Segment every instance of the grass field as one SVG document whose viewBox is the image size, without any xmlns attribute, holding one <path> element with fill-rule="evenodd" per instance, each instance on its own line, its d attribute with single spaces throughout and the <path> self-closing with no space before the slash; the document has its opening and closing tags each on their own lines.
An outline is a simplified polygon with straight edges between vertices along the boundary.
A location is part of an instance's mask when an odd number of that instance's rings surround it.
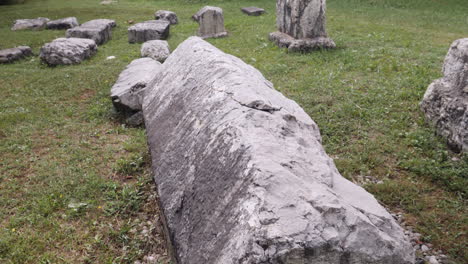
<svg viewBox="0 0 468 264">
<path fill-rule="evenodd" d="M 120 124 L 108 97 L 110 88 L 123 68 L 132 60 L 139 57 L 140 45 L 127 44 L 127 20 L 141 21 L 150 19 L 157 9 L 173 10 L 178 14 L 180 24 L 171 28 L 169 42 L 172 48 L 196 32 L 197 26 L 190 18 L 200 7 L 208 4 L 223 7 L 225 14 L 225 25 L 231 36 L 209 41 L 224 51 L 239 57 L 260 70 L 282 93 L 298 102 L 319 125 L 327 152 L 335 161 L 342 175 L 358 183 L 368 175 L 382 184 L 366 183 L 365 187 L 394 212 L 403 212 L 408 222 L 429 242 L 460 264 L 468 263 L 467 225 L 468 155 L 451 153 L 425 122 L 418 105 L 429 83 L 440 76 L 443 59 L 452 40 L 468 36 L 468 0 L 328 0 L 328 31 L 339 47 L 332 51 L 320 51 L 309 54 L 290 54 L 269 42 L 266 34 L 275 30 L 275 1 L 120 0 L 116 4 L 104 6 L 97 0 L 28 0 L 25 4 L 0 6 L 0 49 L 23 45 L 30 45 L 37 55 L 42 44 L 64 35 L 64 31 L 9 31 L 14 19 L 43 16 L 53 19 L 75 15 L 81 23 L 96 18 L 114 18 L 118 24 L 111 41 L 100 47 L 96 56 L 80 65 L 50 68 L 42 64 L 36 57 L 0 67 L 0 263 L 130 263 L 152 252 L 166 262 L 164 243 L 157 225 L 158 215 L 149 174 L 148 153 L 143 129 L 125 127 Z M 266 8 L 268 14 L 258 17 L 247 17 L 238 8 L 252 5 Z M 150 235 L 145 235 L 146 221 L 151 221 Z M 115 60 L 105 60 L 110 55 L 116 56 Z"/>
</svg>

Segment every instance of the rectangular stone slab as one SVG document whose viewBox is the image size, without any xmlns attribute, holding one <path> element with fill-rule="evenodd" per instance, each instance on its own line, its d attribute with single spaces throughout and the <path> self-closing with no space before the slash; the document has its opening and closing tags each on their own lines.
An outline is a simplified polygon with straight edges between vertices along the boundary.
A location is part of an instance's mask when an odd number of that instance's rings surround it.
<svg viewBox="0 0 468 264">
<path fill-rule="evenodd" d="M 139 23 L 138 23 L 128 28 L 128 39 L 129 43 L 142 43 L 151 40 L 165 40 L 169 36 L 170 24 L 167 20 L 151 20 Z"/>
<path fill-rule="evenodd" d="M 170 55 L 153 81 L 148 85 L 143 104 L 143 110 L 152 162 L 152 168 L 169 234 L 178 263 L 232 264 L 236 263 L 327 263 L 407 264 L 414 262 L 414 252 L 402 229 L 385 209 L 365 190 L 342 177 L 323 149 L 318 127 L 299 105 L 283 96 L 256 69 L 233 56 L 224 53 L 200 38 L 192 37 L 185 41 Z"/>
</svg>

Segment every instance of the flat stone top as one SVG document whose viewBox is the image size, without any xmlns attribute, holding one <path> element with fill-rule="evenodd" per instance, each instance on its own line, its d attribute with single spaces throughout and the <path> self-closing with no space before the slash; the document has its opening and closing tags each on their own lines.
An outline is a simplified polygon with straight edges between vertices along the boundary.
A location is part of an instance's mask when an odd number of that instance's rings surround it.
<svg viewBox="0 0 468 264">
<path fill-rule="evenodd" d="M 128 28 L 128 30 L 150 30 L 163 31 L 167 29 L 170 25 L 170 22 L 169 22 L 165 20 L 148 20 L 150 21 L 146 21 L 138 23 Z"/>
<path fill-rule="evenodd" d="M 81 27 L 100 27 L 105 26 L 110 28 L 112 27 L 116 27 L 116 23 L 115 20 L 107 19 L 95 19 L 86 22 L 81 25 Z"/>
<path fill-rule="evenodd" d="M 262 14 L 265 13 L 265 10 L 261 8 L 255 7 L 243 7 L 245 8 L 241 8 L 241 11 L 249 15 L 252 15 L 257 16 Z"/>
<path fill-rule="evenodd" d="M 15 30 L 32 29 L 41 29 L 45 26 L 48 21 L 50 21 L 48 18 L 40 17 L 33 19 L 18 19 L 14 21 L 14 25 L 12 26 L 11 30 Z"/>
<path fill-rule="evenodd" d="M 197 13 L 192 16 L 192 19 L 196 21 L 198 21 L 200 17 L 201 16 L 205 13 L 209 11 L 210 11 L 218 13 L 223 14 L 223 12 L 222 8 L 218 7 L 210 6 L 206 6 L 202 8 L 201 8 Z"/>
<path fill-rule="evenodd" d="M 48 43 L 45 45 L 60 46 L 66 47 L 77 46 L 87 45 L 90 46 L 94 46 L 96 45 L 95 41 L 91 39 L 79 38 L 75 38 L 71 37 L 73 38 L 58 38 L 49 43 Z"/>
<path fill-rule="evenodd" d="M 111 97 L 117 96 L 121 96 L 123 94 L 128 93 L 130 88 L 139 83 L 146 84 L 151 80 L 154 75 L 156 70 L 161 66 L 161 63 L 151 58 L 140 58 L 132 61 L 119 76 L 117 81 L 111 89 Z"/>
</svg>

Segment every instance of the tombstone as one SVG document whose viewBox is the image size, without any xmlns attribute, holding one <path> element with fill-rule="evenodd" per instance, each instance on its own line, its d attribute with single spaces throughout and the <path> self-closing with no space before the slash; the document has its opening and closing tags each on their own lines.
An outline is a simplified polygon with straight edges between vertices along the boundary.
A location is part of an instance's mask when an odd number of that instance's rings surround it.
<svg viewBox="0 0 468 264">
<path fill-rule="evenodd" d="M 142 43 L 151 40 L 165 40 L 169 35 L 170 23 L 165 20 L 152 20 L 138 23 L 128 28 L 128 43 Z"/>
<path fill-rule="evenodd" d="M 325 28 L 326 24 L 325 9 L 326 11 L 326 0 L 277 0 L 277 27 L 279 31 L 270 33 L 269 38 L 273 41 L 280 47 L 284 47 L 291 51 L 307 52 L 318 49 L 330 49 L 336 47 L 335 43 L 328 36 Z"/>
<path fill-rule="evenodd" d="M 66 17 L 68 18 L 64 18 L 47 22 L 46 27 L 48 29 L 55 29 L 59 30 L 72 28 L 78 26 L 80 26 L 76 17 Z"/>
<path fill-rule="evenodd" d="M 443 72 L 444 76 L 430 84 L 425 94 L 420 106 L 425 115 L 427 121 L 435 127 L 437 134 L 445 138 L 449 147 L 456 152 L 468 152 L 468 38 L 464 38 L 453 42 L 444 61 Z"/>
<path fill-rule="evenodd" d="M 115 20 L 105 19 L 96 19 L 88 21 L 77 27 L 71 28 L 66 31 L 66 37 L 81 38 L 93 39 L 97 45 L 101 45 L 105 43 L 111 39 L 112 33 L 112 28 L 116 26 Z"/>
<path fill-rule="evenodd" d="M 165 20 L 169 21 L 171 25 L 176 24 L 178 24 L 178 19 L 176 13 L 172 12 L 173 11 L 162 10 L 158 10 L 155 14 L 155 20 Z"/>
<path fill-rule="evenodd" d="M 8 49 L 0 50 L 0 63 L 10 63 L 23 58 L 33 55 L 31 48 L 28 46 L 21 46 L 17 47 Z"/>
<path fill-rule="evenodd" d="M 142 44 L 141 52 L 141 56 L 144 57 L 149 57 L 160 62 L 163 63 L 170 54 L 170 51 L 168 42 L 164 40 L 151 40 Z"/>
<path fill-rule="evenodd" d="M 246 14 L 250 16 L 259 16 L 265 13 L 265 10 L 261 8 L 255 7 L 243 7 L 245 8 L 241 8 L 241 11 Z"/>
<path fill-rule="evenodd" d="M 198 37 L 191 37 L 180 45 L 165 62 L 161 70 L 147 87 L 143 104 L 143 111 L 152 163 L 152 170 L 158 190 L 159 199 L 176 260 L 179 264 L 198 263 L 337 263 L 414 264 L 414 251 L 402 228 L 371 194 L 340 175 L 333 162 L 323 148 L 318 127 L 299 105 L 275 90 L 271 82 L 265 79 L 259 71 L 234 56 L 226 54 Z"/>
<path fill-rule="evenodd" d="M 50 20 L 47 18 L 39 17 L 35 19 L 21 19 L 15 20 L 14 24 L 11 29 L 11 30 L 15 31 L 18 30 L 27 30 L 25 29 L 39 30 L 43 29 L 46 27 L 46 23 Z"/>
<path fill-rule="evenodd" d="M 78 64 L 94 55 L 97 51 L 97 46 L 94 40 L 90 39 L 80 38 L 58 38 L 51 42 L 46 44 L 41 48 L 40 53 L 40 58 L 43 62 L 48 64 L 49 66 Z"/>
<path fill-rule="evenodd" d="M 224 21 L 223 10 L 218 7 L 206 6 L 201 9 L 194 15 L 191 17 L 196 21 L 197 21 L 199 25 L 198 34 L 201 38 L 216 38 L 228 36 L 224 26 Z"/>
</svg>

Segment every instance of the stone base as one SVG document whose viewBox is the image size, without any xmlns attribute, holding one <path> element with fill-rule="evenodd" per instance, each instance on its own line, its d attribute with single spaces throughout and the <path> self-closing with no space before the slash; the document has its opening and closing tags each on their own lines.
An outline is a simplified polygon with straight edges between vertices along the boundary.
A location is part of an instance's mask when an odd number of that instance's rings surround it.
<svg viewBox="0 0 468 264">
<path fill-rule="evenodd" d="M 212 34 L 202 35 L 204 36 L 199 35 L 199 37 L 203 39 L 212 38 L 218 38 L 227 37 L 228 35 L 228 33 L 226 32 L 219 32 L 221 33 Z"/>
<path fill-rule="evenodd" d="M 288 48 L 289 51 L 294 52 L 309 52 L 314 50 L 323 49 L 332 49 L 336 48 L 336 45 L 332 39 L 325 37 L 319 37 L 311 39 L 308 38 L 304 39 L 296 39 L 292 37 L 287 34 L 276 31 L 278 32 L 273 32 L 269 34 L 269 39 L 277 44 L 280 48 Z"/>
</svg>

